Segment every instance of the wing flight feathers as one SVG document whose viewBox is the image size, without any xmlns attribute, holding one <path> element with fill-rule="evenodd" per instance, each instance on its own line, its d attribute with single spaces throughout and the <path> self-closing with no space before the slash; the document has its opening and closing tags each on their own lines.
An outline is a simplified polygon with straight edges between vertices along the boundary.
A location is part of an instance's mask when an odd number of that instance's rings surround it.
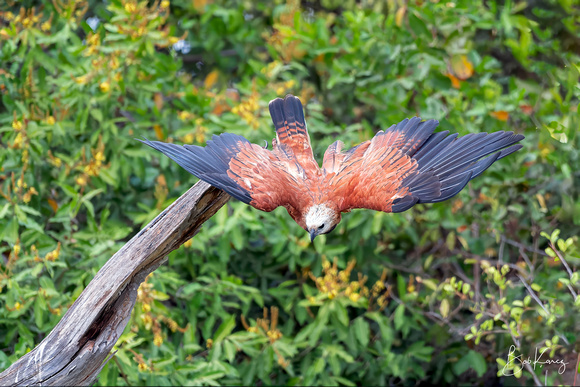
<svg viewBox="0 0 580 387">
<path fill-rule="evenodd" d="M 306 163 L 310 163 L 310 160 L 314 161 L 310 140 L 305 121 L 303 107 L 300 101 L 297 97 L 288 94 L 284 99 L 278 98 L 271 101 L 269 105 L 270 113 L 276 129 L 276 140 L 273 146 L 285 146 L 295 155 L 299 162 Z"/>
<path fill-rule="evenodd" d="M 403 212 L 418 203 L 433 203 L 446 200 L 454 196 L 462 190 L 470 180 L 478 176 L 496 161 L 516 151 L 523 146 L 515 144 L 525 137 L 512 132 L 480 133 L 457 137 L 457 134 L 448 135 L 448 131 L 432 133 L 438 124 L 436 120 L 421 121 L 417 116 L 410 119 L 406 119 L 384 131 L 380 131 L 372 140 L 365 142 L 345 153 L 337 153 L 334 143 L 327 151 L 329 168 L 324 164 L 327 173 L 337 172 L 327 178 L 333 194 L 339 198 L 341 211 L 348 211 L 354 208 L 366 208 L 388 212 Z M 337 167 L 333 162 L 342 157 L 341 164 Z M 365 152 L 359 151 L 361 146 Z"/>
</svg>

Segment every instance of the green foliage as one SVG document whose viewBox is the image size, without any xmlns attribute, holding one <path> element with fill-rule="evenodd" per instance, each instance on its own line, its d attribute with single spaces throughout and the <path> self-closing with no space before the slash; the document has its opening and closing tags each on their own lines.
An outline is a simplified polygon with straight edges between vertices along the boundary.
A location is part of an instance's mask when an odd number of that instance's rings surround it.
<svg viewBox="0 0 580 387">
<path fill-rule="evenodd" d="M 169 261 L 142 284 L 131 321 L 116 346 L 117 353 L 101 372 L 98 385 L 222 385 L 226 384 L 353 385 L 414 384 L 424 382 L 471 384 L 500 377 L 545 380 L 542 368 L 528 368 L 517 359 L 545 350 L 544 359 L 562 359 L 569 363 L 563 375 L 548 367 L 547 383 L 572 384 L 580 339 L 579 175 L 580 13 L 569 1 L 520 2 L 478 1 L 347 1 L 295 2 L 177 0 L 152 3 L 115 0 L 109 2 L 44 0 L 0 5 L 0 344 L 0 370 L 7 367 L 43 340 L 109 257 L 146 224 L 197 180 L 178 166 L 133 139 L 142 136 L 172 142 L 202 144 L 214 134 L 233 131 L 258 144 L 274 136 L 267 106 L 269 100 L 291 92 L 302 99 L 317 159 L 337 137 L 351 146 L 369 138 L 378 130 L 413 115 L 440 119 L 440 129 L 462 134 L 511 130 L 525 134 L 524 149 L 498 162 L 452 200 L 393 215 L 362 210 L 345 215 L 335 231 L 310 243 L 308 236 L 281 208 L 267 215 L 233 200 L 208 222 L 195 238 L 169 256 Z"/>
</svg>

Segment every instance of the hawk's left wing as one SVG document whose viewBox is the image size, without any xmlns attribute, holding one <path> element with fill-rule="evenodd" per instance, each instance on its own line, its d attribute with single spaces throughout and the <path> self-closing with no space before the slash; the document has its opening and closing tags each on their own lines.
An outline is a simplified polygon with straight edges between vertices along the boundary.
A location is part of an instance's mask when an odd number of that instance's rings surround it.
<svg viewBox="0 0 580 387">
<path fill-rule="evenodd" d="M 525 137 L 509 132 L 504 132 L 469 134 L 460 138 L 456 134 L 448 136 L 448 131 L 433 133 L 439 121 L 433 120 L 422 122 L 420 118 L 416 117 L 401 122 L 384 131 L 378 132 L 374 138 L 361 144 L 345 153 L 340 152 L 340 143 L 332 144 L 324 155 L 323 167 L 327 175 L 326 181 L 329 191 L 329 195 L 342 212 L 357 208 L 365 208 L 387 212 L 403 212 L 417 203 L 433 203 L 449 199 L 461 191 L 469 181 L 480 174 L 494 162 L 514 152 L 523 146 L 515 144 Z"/>
</svg>

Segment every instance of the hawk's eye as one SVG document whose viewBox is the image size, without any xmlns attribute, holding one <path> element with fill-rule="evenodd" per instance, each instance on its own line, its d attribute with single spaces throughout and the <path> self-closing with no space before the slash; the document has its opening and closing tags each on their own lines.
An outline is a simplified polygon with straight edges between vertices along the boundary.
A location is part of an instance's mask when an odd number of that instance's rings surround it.
<svg viewBox="0 0 580 387">
<path fill-rule="evenodd" d="M 323 229 L 325 225 L 323 224 L 319 226 L 318 229 L 321 230 Z"/>
</svg>

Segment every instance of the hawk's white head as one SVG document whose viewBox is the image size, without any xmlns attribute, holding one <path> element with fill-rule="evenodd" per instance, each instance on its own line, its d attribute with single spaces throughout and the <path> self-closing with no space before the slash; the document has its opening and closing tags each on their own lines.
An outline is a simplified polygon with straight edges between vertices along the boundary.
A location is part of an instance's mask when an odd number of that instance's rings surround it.
<svg viewBox="0 0 580 387">
<path fill-rule="evenodd" d="M 340 221 L 341 217 L 339 212 L 324 204 L 316 204 L 309 208 L 304 218 L 306 226 L 306 229 L 310 234 L 312 242 L 316 236 L 321 234 L 325 234 L 333 230 Z"/>
</svg>

